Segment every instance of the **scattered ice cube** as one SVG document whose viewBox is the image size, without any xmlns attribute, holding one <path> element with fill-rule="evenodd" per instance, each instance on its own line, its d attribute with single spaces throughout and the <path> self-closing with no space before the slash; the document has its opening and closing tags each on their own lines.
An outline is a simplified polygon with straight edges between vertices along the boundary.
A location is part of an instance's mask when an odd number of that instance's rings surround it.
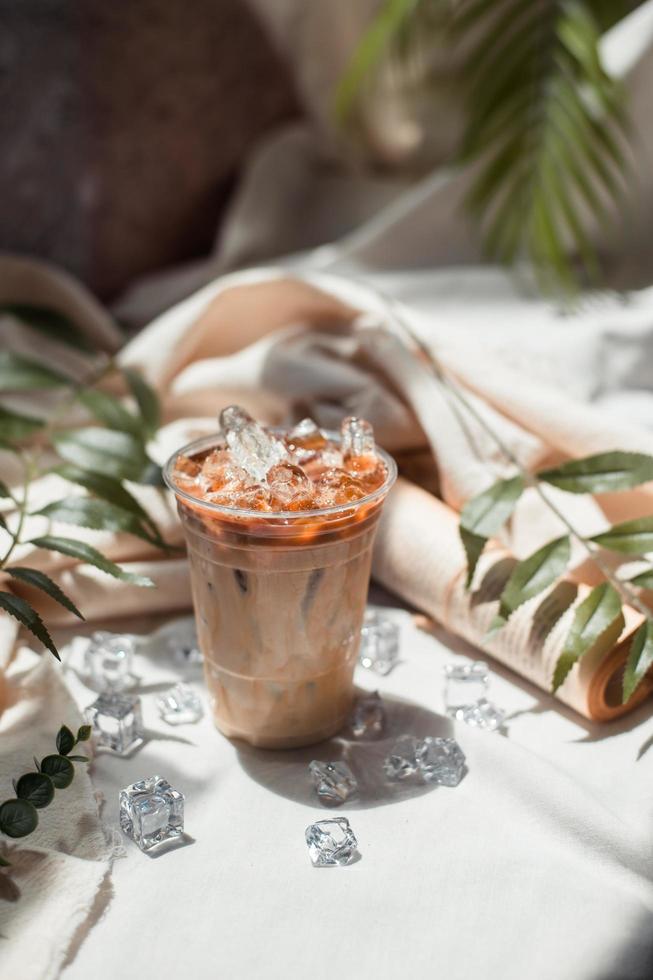
<svg viewBox="0 0 653 980">
<path fill-rule="evenodd" d="M 460 721 L 464 712 L 486 696 L 489 685 L 489 673 L 487 664 L 481 661 L 476 661 L 469 663 L 457 663 L 444 665 L 444 699 L 446 714 Z"/>
<path fill-rule="evenodd" d="M 337 817 L 317 822 L 306 828 L 305 835 L 306 841 L 311 859 L 314 866 L 327 866 L 346 865 L 352 862 L 357 852 L 358 843 L 355 835 L 347 819 L 343 817 Z"/>
<path fill-rule="evenodd" d="M 198 645 L 190 643 L 175 643 L 173 649 L 174 660 L 182 667 L 187 667 L 201 665 L 203 662 L 203 656 Z"/>
<path fill-rule="evenodd" d="M 221 412 L 220 423 L 233 459 L 248 475 L 258 482 L 265 480 L 268 472 L 274 465 L 288 458 L 288 451 L 282 442 L 268 433 L 242 409 L 237 406 L 229 406 Z"/>
<path fill-rule="evenodd" d="M 361 633 L 361 642 L 359 654 L 359 661 L 362 666 L 384 676 L 389 673 L 399 660 L 399 626 L 387 617 L 373 610 L 367 611 Z"/>
<path fill-rule="evenodd" d="M 106 747 L 119 754 L 126 754 L 143 742 L 143 730 L 141 704 L 139 696 L 113 693 L 103 693 L 86 711 L 87 722 L 92 725 L 97 744 Z"/>
<path fill-rule="evenodd" d="M 155 775 L 136 782 L 122 790 L 119 795 L 120 824 L 123 831 L 144 851 L 164 842 L 181 836 L 184 829 L 184 796 L 160 776 Z"/>
<path fill-rule="evenodd" d="M 351 769 L 346 763 L 341 761 L 331 762 L 323 762 L 314 760 L 309 763 L 309 771 L 317 792 L 318 797 L 323 801 L 332 804 L 338 805 L 346 801 L 349 797 L 357 792 L 358 786 L 356 779 Z"/>
<path fill-rule="evenodd" d="M 475 727 L 489 731 L 496 731 L 502 728 L 505 721 L 505 712 L 498 708 L 491 702 L 485 698 L 481 698 L 479 701 L 472 705 L 466 706 L 456 717 L 471 727 Z"/>
<path fill-rule="evenodd" d="M 377 736 L 382 733 L 385 721 L 385 714 L 382 701 L 378 692 L 362 695 L 356 700 L 351 717 L 351 727 L 353 735 L 358 738 L 364 736 Z"/>
<path fill-rule="evenodd" d="M 397 738 L 388 756 L 384 761 L 383 766 L 386 777 L 392 780 L 402 780 L 413 776 L 418 770 L 417 754 L 421 746 L 420 742 L 414 735 L 404 734 Z"/>
<path fill-rule="evenodd" d="M 84 662 L 87 677 L 92 687 L 99 692 L 124 690 L 134 683 L 133 660 L 137 637 L 130 634 L 115 634 L 104 631 L 97 631 L 92 635 L 84 655 Z"/>
<path fill-rule="evenodd" d="M 451 787 L 456 786 L 462 778 L 465 768 L 465 757 L 457 742 L 453 738 L 426 737 L 420 744 L 417 751 L 417 762 L 421 776 L 427 782 L 431 782 Z"/>
<path fill-rule="evenodd" d="M 345 458 L 371 456 L 376 456 L 374 434 L 372 424 L 362 419 L 350 416 L 344 419 L 341 426 L 341 448 Z"/>
<path fill-rule="evenodd" d="M 179 683 L 160 695 L 156 700 L 157 708 L 163 720 L 172 725 L 196 723 L 203 715 L 203 708 L 201 699 L 189 685 L 183 683 Z"/>
</svg>

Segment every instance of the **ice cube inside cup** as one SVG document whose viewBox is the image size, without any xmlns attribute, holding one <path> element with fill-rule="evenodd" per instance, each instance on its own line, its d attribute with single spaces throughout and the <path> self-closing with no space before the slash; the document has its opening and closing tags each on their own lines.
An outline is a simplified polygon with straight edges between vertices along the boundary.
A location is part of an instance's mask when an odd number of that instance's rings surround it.
<svg viewBox="0 0 653 980">
<path fill-rule="evenodd" d="M 371 424 L 353 417 L 343 420 L 341 432 L 324 431 L 308 418 L 286 429 L 269 429 L 238 406 L 228 406 L 220 415 L 221 433 L 189 445 L 172 457 L 165 470 L 167 485 L 175 492 L 188 547 L 199 640 L 205 660 L 205 673 L 217 726 L 226 734 L 261 746 L 288 747 L 309 744 L 328 737 L 347 723 L 353 699 L 352 680 L 369 579 L 372 544 L 384 500 L 397 475 L 394 461 L 375 444 Z"/>
</svg>

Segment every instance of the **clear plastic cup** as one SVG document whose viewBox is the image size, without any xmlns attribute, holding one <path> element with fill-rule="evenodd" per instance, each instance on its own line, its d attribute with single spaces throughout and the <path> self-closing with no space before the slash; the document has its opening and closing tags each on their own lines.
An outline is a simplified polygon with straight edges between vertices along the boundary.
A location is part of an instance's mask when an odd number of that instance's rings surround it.
<svg viewBox="0 0 653 980">
<path fill-rule="evenodd" d="M 376 450 L 388 469 L 385 481 L 375 491 L 357 501 L 332 507 L 298 512 L 261 512 L 220 506 L 192 496 L 176 486 L 172 475 L 178 456 L 201 456 L 221 443 L 220 435 L 197 440 L 174 454 L 165 467 L 164 477 L 175 496 L 187 544 L 197 629 L 215 724 L 226 735 L 261 747 L 289 748 L 312 744 L 330 736 L 344 726 L 351 709 L 354 673 L 369 583 L 372 547 L 384 500 L 396 478 L 396 464 L 381 448 Z"/>
</svg>

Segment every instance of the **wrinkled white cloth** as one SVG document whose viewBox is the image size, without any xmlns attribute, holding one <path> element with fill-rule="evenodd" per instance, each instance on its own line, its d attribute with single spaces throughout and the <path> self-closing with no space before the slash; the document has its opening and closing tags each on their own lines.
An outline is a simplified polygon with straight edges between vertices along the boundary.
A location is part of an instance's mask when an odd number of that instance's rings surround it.
<svg viewBox="0 0 653 980">
<path fill-rule="evenodd" d="M 3 837 L 3 854 L 12 866 L 9 873 L 0 873 L 0 924 L 2 968 L 5 976 L 49 980 L 58 976 L 76 939 L 104 907 L 109 896 L 100 892 L 109 872 L 111 852 L 98 813 L 94 787 L 84 764 L 76 763 L 74 780 L 68 788 L 56 791 L 53 803 L 39 811 L 39 826 L 28 838 L 12 841 Z M 48 657 L 38 657 L 27 648 L 20 648 L 3 681 L 5 709 L 0 717 L 0 793 L 2 800 L 12 796 L 11 781 L 34 769 L 33 754 L 40 758 L 56 752 L 55 737 L 62 723 L 76 731 L 83 719 L 65 685 L 59 666 Z M 78 754 L 88 754 L 88 745 L 81 745 Z"/>
<path fill-rule="evenodd" d="M 382 741 L 354 743 L 347 735 L 311 749 L 282 753 L 236 747 L 215 731 L 208 716 L 196 725 L 169 727 L 155 713 L 154 694 L 181 671 L 162 644 L 139 656 L 146 725 L 153 739 L 128 760 L 98 754 L 93 777 L 110 802 L 132 780 L 158 772 L 186 794 L 186 829 L 193 842 L 152 860 L 127 841 L 126 857 L 113 865 L 113 902 L 64 973 L 65 980 L 94 977 L 155 975 L 170 980 L 180 972 L 203 980 L 215 977 L 330 980 L 334 977 L 427 980 L 439 973 L 451 980 L 552 980 L 647 980 L 653 961 L 652 809 L 653 733 L 649 707 L 607 730 L 582 721 L 501 668 L 493 668 L 490 696 L 509 713 L 507 738 L 451 724 L 443 717 L 442 665 L 474 656 L 474 650 L 440 633 L 437 637 L 418 631 L 406 611 L 390 611 L 401 626 L 401 663 L 384 679 L 359 668 L 356 682 L 388 699 L 388 729 Z M 454 734 L 467 756 L 468 773 L 456 789 L 386 784 L 380 766 L 395 734 Z M 307 825 L 334 814 L 347 816 L 358 838 L 361 859 L 349 868 L 312 868 L 303 836 Z M 345 757 L 361 781 L 361 798 L 333 811 L 318 804 L 307 774 L 309 760 Z M 185 675 L 203 698 L 206 692 L 193 669 Z M 114 823 L 117 818 L 115 803 L 105 811 Z"/>
</svg>

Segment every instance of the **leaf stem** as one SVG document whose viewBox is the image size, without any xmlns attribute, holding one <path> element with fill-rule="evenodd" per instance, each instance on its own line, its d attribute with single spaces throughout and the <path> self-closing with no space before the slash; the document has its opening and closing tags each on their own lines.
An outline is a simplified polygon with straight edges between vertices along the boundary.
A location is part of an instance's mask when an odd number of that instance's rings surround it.
<svg viewBox="0 0 653 980">
<path fill-rule="evenodd" d="M 387 304 L 391 307 L 395 321 L 418 352 L 419 357 L 441 385 L 463 408 L 493 441 L 503 456 L 515 467 L 527 486 L 534 490 L 548 509 L 559 519 L 574 539 L 582 546 L 601 573 L 627 602 L 647 618 L 651 615 L 650 611 L 639 598 L 633 588 L 626 582 L 618 578 L 601 556 L 593 542 L 580 533 L 554 503 L 549 499 L 536 475 L 526 470 L 515 454 L 465 395 L 460 387 L 451 381 L 440 362 L 425 343 L 407 322 L 394 298 L 386 295 L 377 290 Z"/>
<path fill-rule="evenodd" d="M 52 413 L 46 425 L 39 433 L 39 442 L 35 451 L 28 453 L 24 451 L 19 455 L 24 471 L 24 481 L 20 501 L 12 493 L 11 497 L 18 510 L 18 520 L 15 530 L 8 532 L 12 539 L 6 551 L 0 559 L 0 570 L 6 566 L 15 549 L 19 544 L 28 509 L 30 486 L 40 474 L 38 464 L 49 442 L 49 438 L 59 421 L 74 404 L 81 390 L 98 383 L 115 369 L 115 360 L 110 357 L 100 368 L 95 370 L 87 380 L 70 386 L 71 390 L 69 395 L 63 398 Z"/>
</svg>

